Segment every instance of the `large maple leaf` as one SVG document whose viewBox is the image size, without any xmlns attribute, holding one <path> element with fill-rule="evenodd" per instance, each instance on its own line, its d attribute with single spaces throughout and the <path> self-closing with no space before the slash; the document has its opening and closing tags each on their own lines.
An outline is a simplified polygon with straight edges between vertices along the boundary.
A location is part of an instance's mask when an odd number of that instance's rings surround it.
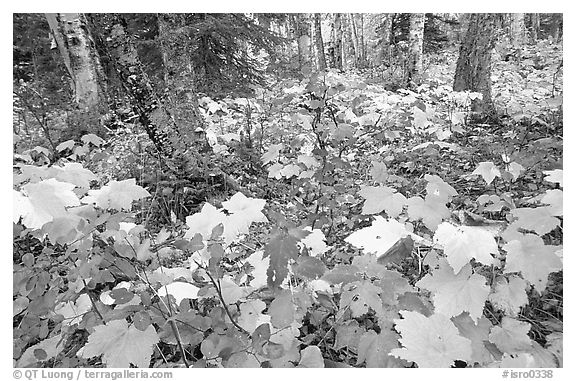
<svg viewBox="0 0 576 381">
<path fill-rule="evenodd" d="M 450 217 L 450 211 L 446 206 L 446 201 L 440 197 L 429 194 L 423 199 L 417 196 L 412 197 L 407 200 L 408 210 L 408 215 L 411 220 L 422 220 L 425 226 L 432 231 L 436 230 L 437 226 L 442 222 L 442 220 Z"/>
<path fill-rule="evenodd" d="M 290 234 L 280 231 L 273 236 L 266 246 L 264 252 L 264 258 L 270 257 L 270 265 L 267 271 L 268 279 L 268 284 L 274 287 L 279 287 L 288 274 L 288 264 L 290 260 L 296 260 L 299 254 L 298 243 L 298 239 Z"/>
<path fill-rule="evenodd" d="M 562 260 L 555 254 L 556 246 L 545 245 L 541 237 L 532 234 L 528 234 L 523 236 L 518 240 L 514 240 L 504 245 L 503 248 L 507 253 L 506 259 L 505 272 L 521 272 L 524 279 L 528 280 L 534 287 L 536 291 L 541 292 L 546 288 L 549 274 L 556 271 L 562 270 Z"/>
<path fill-rule="evenodd" d="M 143 368 L 149 367 L 154 345 L 159 342 L 159 338 L 154 327 L 150 324 L 144 332 L 139 330 L 133 325 L 129 325 L 124 319 L 111 321 L 104 325 L 95 327 L 93 332 L 88 338 L 88 343 L 77 353 L 84 358 L 90 358 L 102 355 L 102 361 L 108 368 L 128 368 L 131 364 Z"/>
<path fill-rule="evenodd" d="M 393 219 L 387 220 L 380 216 L 376 216 L 371 226 L 359 230 L 353 233 L 345 239 L 345 241 L 357 247 L 361 248 L 367 253 L 375 253 L 379 255 L 383 255 L 400 239 L 410 235 L 404 225 Z"/>
<path fill-rule="evenodd" d="M 78 206 L 81 202 L 73 191 L 75 185 L 58 181 L 52 178 L 47 180 L 43 180 L 37 183 L 28 184 L 22 187 L 23 192 L 27 197 L 24 196 L 18 192 L 14 191 L 14 219 L 17 220 L 20 216 L 23 217 L 23 223 L 26 227 L 34 229 L 40 229 L 45 223 L 49 222 L 58 217 L 65 217 L 68 213 L 66 208 L 72 206 Z"/>
<path fill-rule="evenodd" d="M 474 259 L 486 265 L 494 264 L 494 259 L 491 254 L 499 254 L 498 246 L 492 234 L 487 230 L 474 226 L 455 226 L 450 223 L 445 222 L 439 225 L 434 235 L 434 242 L 443 246 L 448 261 L 456 273 L 460 271 L 462 267 Z"/>
<path fill-rule="evenodd" d="M 185 233 L 184 238 L 191 239 L 197 234 L 201 234 L 205 241 L 210 238 L 214 228 L 220 224 L 224 224 L 227 216 L 225 214 L 209 203 L 205 203 L 200 212 L 196 213 L 191 216 L 186 217 L 186 224 L 189 228 L 187 232 Z"/>
<path fill-rule="evenodd" d="M 375 331 L 371 330 L 362 335 L 359 340 L 358 351 L 357 366 L 365 362 L 367 368 L 389 368 L 400 367 L 404 365 L 402 361 L 395 357 L 390 355 L 390 351 L 395 348 L 399 348 L 399 344 L 398 342 L 399 336 L 394 332 L 389 330 L 376 334 Z"/>
<path fill-rule="evenodd" d="M 417 312 L 409 311 L 400 311 L 403 319 L 394 319 L 396 330 L 402 335 L 399 340 L 403 347 L 392 349 L 390 354 L 406 360 L 415 362 L 420 367 L 451 367 L 455 360 L 469 361 L 472 354 L 471 340 L 461 336 L 456 326 L 444 315 L 436 313 L 430 317 L 426 317 Z"/>
<path fill-rule="evenodd" d="M 472 352 L 470 361 L 482 365 L 492 362 L 494 359 L 490 352 L 486 347 L 485 343 L 488 341 L 490 329 L 493 327 L 492 323 L 483 315 L 476 323 L 471 319 L 468 313 L 463 313 L 451 319 L 458 329 L 461 336 L 465 337 L 471 341 Z"/>
<path fill-rule="evenodd" d="M 384 312 L 383 310 L 382 301 L 379 295 L 381 291 L 380 288 L 374 285 L 369 281 L 362 280 L 350 283 L 343 287 L 342 293 L 340 299 L 339 314 L 343 314 L 349 306 L 353 318 L 354 317 L 359 317 L 367 313 L 368 313 L 370 307 L 375 312 L 377 316 L 382 316 Z"/>
<path fill-rule="evenodd" d="M 362 214 L 377 214 L 385 210 L 388 216 L 395 218 L 402 212 L 403 208 L 407 201 L 406 197 L 400 193 L 396 193 L 395 189 L 385 186 L 380 186 L 376 187 L 372 186 L 365 186 L 357 193 L 366 200 L 363 205 Z"/>
<path fill-rule="evenodd" d="M 476 321 L 482 315 L 485 302 L 490 292 L 490 288 L 486 284 L 486 278 L 477 274 L 472 274 L 472 268 L 470 264 L 464 266 L 456 275 L 445 259 L 440 259 L 440 267 L 417 282 L 416 286 L 430 290 L 433 294 L 432 298 L 435 308 L 435 312 L 451 317 L 456 316 L 463 312 L 469 312 L 472 319 Z"/>
<path fill-rule="evenodd" d="M 478 166 L 472 173 L 472 175 L 480 175 L 485 181 L 488 185 L 497 177 L 501 177 L 500 170 L 495 166 L 493 162 L 481 162 Z"/>
<path fill-rule="evenodd" d="M 427 194 L 433 196 L 437 197 L 442 200 L 446 202 L 450 201 L 452 198 L 458 194 L 456 190 L 450 185 L 437 175 L 432 175 L 426 174 L 424 178 L 428 183 L 426 187 Z"/>
<path fill-rule="evenodd" d="M 91 204 L 92 203 L 103 209 L 130 210 L 132 205 L 132 202 L 147 197 L 151 196 L 149 192 L 140 186 L 136 184 L 136 180 L 132 178 L 120 181 L 113 180 L 98 190 L 90 190 L 87 196 L 82 199 L 83 203 Z"/>
<path fill-rule="evenodd" d="M 497 308 L 503 311 L 510 316 L 515 316 L 520 312 L 520 308 L 528 303 L 528 297 L 526 291 L 526 281 L 516 276 L 511 276 L 508 280 L 503 277 L 497 279 L 494 292 L 490 294 L 489 299 L 492 304 Z"/>
<path fill-rule="evenodd" d="M 16 362 L 15 367 L 22 368 L 31 366 L 35 364 L 39 361 L 47 361 L 57 356 L 65 347 L 65 341 L 62 337 L 62 333 L 57 335 L 43 340 L 36 344 L 29 347 Z M 41 356 L 37 355 L 41 352 Z"/>
<path fill-rule="evenodd" d="M 532 342 L 528 335 L 531 327 L 529 323 L 519 321 L 515 319 L 506 316 L 502 318 L 501 326 L 494 326 L 491 330 L 489 337 L 490 342 L 496 345 L 500 351 L 510 354 L 516 354 L 521 352 L 530 351 L 532 347 Z"/>
</svg>

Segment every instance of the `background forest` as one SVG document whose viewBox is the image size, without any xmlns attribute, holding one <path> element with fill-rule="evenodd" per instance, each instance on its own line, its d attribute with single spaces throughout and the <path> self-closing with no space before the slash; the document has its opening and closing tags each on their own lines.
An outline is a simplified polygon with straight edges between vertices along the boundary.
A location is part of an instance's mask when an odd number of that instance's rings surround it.
<svg viewBox="0 0 576 381">
<path fill-rule="evenodd" d="M 166 14 L 22 13 L 13 15 L 13 362 L 18 367 L 448 367 L 556 368 L 563 367 L 563 14 L 336 13 L 294 14 Z"/>
</svg>

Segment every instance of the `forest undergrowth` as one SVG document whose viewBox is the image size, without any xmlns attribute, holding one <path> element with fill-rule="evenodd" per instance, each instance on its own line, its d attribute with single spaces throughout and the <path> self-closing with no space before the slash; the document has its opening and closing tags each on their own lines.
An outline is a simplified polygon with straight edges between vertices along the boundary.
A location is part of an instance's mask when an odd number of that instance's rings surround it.
<svg viewBox="0 0 576 381">
<path fill-rule="evenodd" d="M 545 40 L 511 60 L 497 60 L 492 72 L 494 101 L 501 114 L 498 124 L 483 122 L 472 106 L 480 94 L 452 91 L 454 52 L 429 65 L 425 84 L 411 90 L 387 90 L 388 73 L 367 70 L 343 74 L 334 71 L 302 73 L 302 79 L 276 79 L 269 88 L 256 88 L 254 98 L 198 99 L 207 126 L 190 148 L 202 153 L 192 158 L 185 153 L 170 163 L 160 159 L 137 124 L 128 124 L 104 138 L 92 134 L 60 143 L 54 152 L 42 146 L 29 147 L 30 137 L 15 136 L 14 171 L 14 366 L 57 367 L 539 367 L 562 367 L 563 283 L 562 279 L 563 207 L 562 48 Z"/>
</svg>

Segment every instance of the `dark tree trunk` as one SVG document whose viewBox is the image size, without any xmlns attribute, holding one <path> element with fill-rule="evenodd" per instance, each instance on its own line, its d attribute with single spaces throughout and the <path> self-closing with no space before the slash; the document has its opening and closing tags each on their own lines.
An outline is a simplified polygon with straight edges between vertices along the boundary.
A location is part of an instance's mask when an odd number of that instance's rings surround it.
<svg viewBox="0 0 576 381">
<path fill-rule="evenodd" d="M 470 15 L 467 32 L 461 45 L 455 75 L 454 83 L 453 87 L 454 91 L 467 91 L 480 92 L 483 96 L 482 101 L 475 101 L 474 109 L 479 112 L 488 120 L 493 121 L 497 119 L 496 111 L 491 96 L 491 55 L 496 42 L 495 28 L 496 20 L 496 14 L 475 14 Z"/>
<path fill-rule="evenodd" d="M 325 70 L 327 66 L 326 63 L 326 59 L 324 49 L 324 45 L 322 37 L 321 24 L 321 18 L 319 12 L 314 15 L 314 25 L 315 45 L 317 53 L 318 61 L 318 70 Z"/>
<path fill-rule="evenodd" d="M 540 17 L 538 13 L 532 13 L 534 14 L 529 14 L 529 42 L 534 45 L 537 41 L 539 37 L 540 23 Z"/>
<path fill-rule="evenodd" d="M 333 16 L 331 32 L 331 42 L 329 50 L 329 54 L 331 63 L 331 67 L 339 70 L 343 70 L 342 59 L 342 33 L 341 14 L 336 12 Z"/>
</svg>

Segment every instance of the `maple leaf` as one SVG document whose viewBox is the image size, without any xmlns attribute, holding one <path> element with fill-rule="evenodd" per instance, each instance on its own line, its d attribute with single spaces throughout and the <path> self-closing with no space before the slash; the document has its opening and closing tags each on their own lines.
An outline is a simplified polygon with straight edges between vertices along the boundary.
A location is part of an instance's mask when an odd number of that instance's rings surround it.
<svg viewBox="0 0 576 381">
<path fill-rule="evenodd" d="M 282 174 L 281 172 L 284 167 L 283 165 L 279 163 L 275 163 L 268 168 L 268 177 L 278 179 L 278 180 L 282 178 Z"/>
<path fill-rule="evenodd" d="M 98 147 L 102 145 L 105 141 L 97 135 L 91 133 L 85 135 L 81 137 L 81 141 L 85 144 L 93 144 L 93 145 Z"/>
<path fill-rule="evenodd" d="M 288 290 L 284 290 L 279 294 L 277 295 L 268 308 L 268 313 L 271 317 L 271 321 L 272 325 L 276 328 L 284 328 L 290 325 L 294 322 L 294 316 L 295 308 L 294 304 L 292 300 L 292 293 Z"/>
<path fill-rule="evenodd" d="M 465 337 L 471 341 L 472 355 L 471 353 L 470 361 L 482 365 L 487 364 L 493 361 L 493 357 L 485 344 L 488 340 L 490 330 L 493 325 L 484 315 L 476 322 L 474 322 L 468 313 L 463 313 L 451 319 L 457 328 L 461 336 Z"/>
<path fill-rule="evenodd" d="M 536 291 L 543 292 L 547 283 L 549 274 L 557 271 L 562 270 L 562 260 L 555 254 L 556 246 L 545 245 L 541 237 L 531 234 L 523 235 L 519 240 L 514 240 L 504 245 L 503 249 L 507 252 L 506 261 L 504 272 L 521 272 L 524 279 L 533 284 Z"/>
<path fill-rule="evenodd" d="M 27 348 L 26 350 L 18 360 L 14 366 L 20 368 L 30 367 L 40 361 L 47 361 L 55 357 L 64 349 L 66 342 L 62 337 L 62 333 L 57 335 L 43 340 L 38 343 Z M 42 350 L 43 354 L 42 358 L 37 358 L 36 356 L 37 352 Z"/>
<path fill-rule="evenodd" d="M 235 303 L 248 294 L 247 288 L 238 286 L 229 275 L 225 275 L 220 282 L 220 286 L 223 300 L 227 304 L 231 304 Z"/>
<path fill-rule="evenodd" d="M 483 162 L 479 163 L 478 167 L 472 172 L 472 175 L 480 175 L 485 181 L 488 185 L 497 177 L 501 177 L 500 170 L 495 166 L 493 162 Z"/>
<path fill-rule="evenodd" d="M 250 286 L 256 289 L 263 287 L 267 284 L 267 270 L 269 267 L 270 261 L 270 257 L 264 258 L 264 252 L 260 250 L 250 255 L 246 260 L 254 269 L 249 274 L 254 278 L 250 282 Z"/>
<path fill-rule="evenodd" d="M 429 194 L 423 199 L 417 196 L 412 197 L 407 200 L 408 210 L 408 215 L 411 220 L 419 220 L 421 218 L 426 227 L 433 231 L 436 230 L 437 226 L 441 223 L 443 219 L 449 218 L 451 214 L 449 209 L 446 206 L 445 201 L 435 196 Z"/>
<path fill-rule="evenodd" d="M 74 147 L 75 143 L 75 141 L 73 140 L 68 140 L 61 143 L 56 146 L 56 150 L 59 152 L 61 152 L 67 149 L 71 149 Z"/>
<path fill-rule="evenodd" d="M 311 233 L 305 237 L 298 243 L 304 246 L 308 249 L 308 254 L 313 257 L 320 255 L 326 252 L 330 247 L 326 245 L 326 238 L 324 234 L 321 229 L 312 229 L 311 227 L 307 227 L 303 229 Z"/>
<path fill-rule="evenodd" d="M 507 280 L 506 278 L 502 277 L 496 280 L 496 284 L 494 292 L 490 294 L 489 299 L 494 306 L 503 311 L 510 316 L 515 316 L 519 313 L 522 306 L 528 304 L 528 297 L 526 291 L 526 281 L 516 276 L 512 276 Z"/>
<path fill-rule="evenodd" d="M 400 367 L 404 365 L 402 362 L 395 357 L 390 355 L 390 351 L 395 348 L 399 348 L 399 344 L 398 342 L 399 336 L 395 332 L 389 331 L 383 331 L 379 334 L 372 330 L 370 330 L 361 336 L 359 340 L 358 351 L 357 366 L 365 362 L 367 368 L 389 368 Z"/>
<path fill-rule="evenodd" d="M 404 225 L 393 219 L 386 220 L 381 216 L 376 216 L 370 227 L 363 228 L 353 233 L 344 240 L 353 245 L 362 249 L 368 253 L 375 253 L 379 255 L 385 254 L 398 240 L 407 236 L 410 234 L 406 229 Z"/>
<path fill-rule="evenodd" d="M 343 286 L 340 302 L 339 311 L 340 315 L 344 313 L 348 307 L 352 313 L 352 317 L 359 317 L 368 313 L 370 307 L 375 312 L 377 316 L 383 314 L 382 300 L 380 298 L 379 294 L 381 290 L 369 281 L 356 281 Z"/>
<path fill-rule="evenodd" d="M 511 211 L 512 216 L 516 217 L 518 220 L 513 222 L 510 226 L 511 230 L 520 228 L 529 231 L 534 231 L 539 235 L 543 235 L 551 231 L 560 225 L 560 220 L 552 215 L 550 208 L 543 206 L 544 207 L 530 208 L 516 208 Z"/>
<path fill-rule="evenodd" d="M 320 166 L 320 162 L 314 157 L 309 155 L 298 155 L 297 160 L 300 163 L 304 164 L 307 168 L 312 169 L 317 168 Z"/>
<path fill-rule="evenodd" d="M 447 316 L 436 313 L 428 318 L 417 312 L 401 310 L 402 319 L 394 319 L 395 327 L 401 336 L 399 340 L 403 347 L 391 349 L 390 354 L 408 361 L 414 362 L 420 367 L 448 368 L 452 366 L 455 360 L 469 361 L 472 354 L 471 340 L 461 336 L 457 328 Z"/>
<path fill-rule="evenodd" d="M 192 284 L 185 282 L 177 281 L 161 287 L 158 291 L 158 295 L 161 297 L 169 295 L 173 297 L 178 305 L 184 299 L 198 299 L 198 292 L 200 289 Z"/>
<path fill-rule="evenodd" d="M 446 202 L 450 201 L 452 198 L 458 194 L 456 190 L 451 186 L 447 183 L 441 178 L 439 176 L 435 175 L 426 174 L 424 178 L 427 182 L 426 190 L 428 195 L 435 196 L 440 200 L 444 200 Z"/>
<path fill-rule="evenodd" d="M 276 160 L 281 150 L 284 148 L 283 144 L 279 143 L 281 144 L 271 145 L 269 148 L 267 152 L 262 155 L 262 160 L 263 164 L 266 164 L 274 160 Z"/>
<path fill-rule="evenodd" d="M 267 271 L 268 279 L 268 284 L 274 287 L 280 286 L 288 274 L 288 264 L 290 260 L 295 260 L 298 258 L 299 250 L 297 245 L 298 241 L 295 237 L 289 234 L 281 232 L 279 232 L 273 236 L 266 246 L 264 252 L 264 258 L 270 257 L 270 265 Z"/>
<path fill-rule="evenodd" d="M 266 308 L 266 304 L 260 300 L 250 300 L 245 302 L 240 305 L 240 316 L 238 319 L 238 324 L 244 329 L 251 334 L 261 325 L 266 323 L 270 323 L 271 316 L 267 315 L 261 313 Z"/>
<path fill-rule="evenodd" d="M 189 229 L 184 236 L 185 239 L 192 239 L 197 234 L 201 234 L 205 241 L 210 238 L 214 228 L 220 224 L 224 224 L 227 216 L 225 214 L 209 203 L 205 203 L 199 213 L 196 213 L 191 216 L 186 217 L 186 224 Z"/>
<path fill-rule="evenodd" d="M 66 302 L 62 302 L 58 304 L 55 308 L 55 313 L 64 317 L 62 324 L 65 326 L 73 325 L 79 323 L 82 319 L 86 313 L 92 309 L 92 304 L 88 294 L 84 293 L 77 298 L 75 302 L 70 301 Z"/>
<path fill-rule="evenodd" d="M 381 288 L 380 296 L 383 302 L 390 305 L 394 305 L 398 304 L 398 297 L 404 293 L 414 291 L 414 289 L 404 277 L 398 271 L 390 270 L 384 270 L 379 273 L 380 280 L 375 283 Z"/>
<path fill-rule="evenodd" d="M 370 171 L 370 175 L 371 175 L 373 180 L 377 183 L 384 184 L 386 181 L 388 177 L 388 173 L 387 168 L 385 163 L 383 163 L 376 161 L 372 161 L 372 167 Z"/>
<path fill-rule="evenodd" d="M 73 184 L 80 188 L 90 188 L 90 182 L 97 179 L 96 175 L 92 172 L 84 167 L 79 163 L 65 163 L 62 167 L 53 166 L 54 171 L 54 176 L 57 180 Z"/>
<path fill-rule="evenodd" d="M 23 217 L 22 221 L 25 226 L 32 229 L 40 229 L 45 223 L 49 222 L 58 217 L 65 217 L 67 214 L 67 207 L 80 205 L 80 201 L 73 191 L 75 185 L 58 181 L 54 179 L 48 179 L 32 184 L 28 184 L 22 187 L 26 197 L 14 193 L 15 208 L 22 208 L 14 210 L 14 217 Z"/>
<path fill-rule="evenodd" d="M 546 176 L 544 177 L 544 181 L 545 180 L 552 183 L 558 183 L 562 188 L 563 186 L 563 170 L 561 169 L 554 169 L 556 170 L 543 171 L 543 172 Z"/>
<path fill-rule="evenodd" d="M 516 162 L 512 162 L 506 165 L 506 170 L 512 177 L 512 181 L 516 181 L 520 175 L 525 169 L 522 165 Z"/>
<path fill-rule="evenodd" d="M 360 270 L 358 267 L 351 265 L 346 265 L 338 264 L 331 270 L 324 274 L 324 275 L 321 279 L 331 284 L 340 284 L 344 285 L 361 279 L 360 274 L 359 276 Z"/>
<path fill-rule="evenodd" d="M 395 190 L 386 186 L 380 186 L 376 187 L 372 186 L 363 186 L 358 193 L 361 196 L 366 200 L 363 205 L 362 214 L 377 214 L 385 210 L 390 217 L 397 217 L 402 211 L 403 207 L 406 203 L 406 199 L 405 196 L 399 193 L 395 193 Z"/>
<path fill-rule="evenodd" d="M 522 352 L 529 351 L 532 347 L 532 342 L 528 335 L 531 325 L 528 323 L 519 321 L 515 319 L 505 316 L 501 322 L 501 326 L 496 326 L 492 327 L 489 337 L 490 342 L 496 345 L 500 351 L 510 354 L 516 354 Z"/>
<path fill-rule="evenodd" d="M 548 204 L 549 208 L 550 214 L 554 216 L 563 216 L 563 191 L 558 189 L 552 190 L 547 190 L 541 200 L 542 204 Z"/>
<path fill-rule="evenodd" d="M 90 358 L 102 355 L 102 361 L 108 368 L 128 368 L 131 364 L 143 368 L 149 367 L 154 345 L 159 342 L 159 338 L 154 327 L 151 325 L 143 332 L 139 330 L 133 325 L 129 325 L 124 319 L 110 321 L 105 325 L 98 326 L 94 328 L 94 332 L 88 337 L 88 342 L 77 354 L 83 358 Z"/>
<path fill-rule="evenodd" d="M 298 176 L 301 172 L 302 169 L 297 165 L 293 164 L 289 164 L 285 166 L 280 170 L 280 175 L 285 178 L 288 179 L 294 176 Z"/>
<path fill-rule="evenodd" d="M 268 222 L 267 217 L 261 212 L 266 202 L 264 199 L 250 198 L 245 196 L 240 192 L 238 192 L 228 200 L 222 203 L 223 207 L 232 214 L 222 219 L 222 223 L 224 224 L 224 234 L 225 242 L 229 244 L 236 239 L 239 235 L 248 233 L 251 224 L 257 222 Z"/>
<path fill-rule="evenodd" d="M 490 288 L 486 284 L 486 278 L 477 274 L 472 274 L 472 266 L 468 263 L 456 274 L 445 259 L 441 259 L 439 268 L 434 270 L 416 283 L 416 286 L 427 289 L 433 292 L 433 301 L 436 312 L 444 315 L 450 317 L 456 316 L 465 311 L 469 312 L 473 320 L 477 321 L 482 314 L 485 302 L 490 292 Z"/>
<path fill-rule="evenodd" d="M 147 197 L 151 196 L 149 192 L 140 186 L 136 184 L 136 180 L 132 178 L 121 181 L 112 180 L 106 185 L 97 190 L 90 190 L 87 197 L 86 195 L 82 200 L 82 202 L 88 204 L 94 204 L 102 209 L 131 210 L 132 202 Z"/>
<path fill-rule="evenodd" d="M 341 325 L 336 328 L 336 334 L 335 347 L 334 349 L 338 350 L 344 347 L 347 347 L 355 351 L 357 351 L 361 336 L 366 332 L 365 328 L 359 324 L 356 320 L 348 320 Z"/>
<path fill-rule="evenodd" d="M 499 254 L 498 246 L 492 234 L 488 231 L 480 227 L 472 226 L 455 226 L 451 223 L 443 222 L 438 227 L 434 235 L 434 242 L 443 246 L 448 261 L 456 273 L 460 271 L 463 267 L 473 259 L 486 265 L 490 265 L 495 263 L 494 259 L 491 254 Z"/>
<path fill-rule="evenodd" d="M 324 360 L 320 348 L 316 346 L 308 346 L 301 351 L 301 358 L 299 363 L 297 367 L 300 368 L 324 368 Z"/>
</svg>

